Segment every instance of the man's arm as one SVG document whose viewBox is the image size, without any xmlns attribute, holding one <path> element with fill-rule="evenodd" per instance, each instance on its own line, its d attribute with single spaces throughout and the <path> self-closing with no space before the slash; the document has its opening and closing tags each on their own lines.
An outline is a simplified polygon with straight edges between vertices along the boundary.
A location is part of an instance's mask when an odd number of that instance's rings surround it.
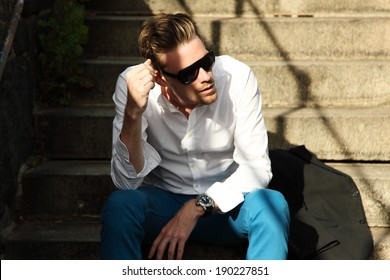
<svg viewBox="0 0 390 280">
<path fill-rule="evenodd" d="M 116 114 L 113 124 L 113 140 L 111 166 L 111 176 L 115 185 L 121 189 L 133 189 L 138 187 L 142 182 L 144 177 L 154 168 L 158 165 L 161 159 L 157 152 L 145 141 L 143 133 L 147 124 L 143 118 L 143 114 L 146 109 L 150 90 L 154 87 L 155 83 L 154 72 L 149 59 L 144 63 L 128 69 L 119 76 L 113 98 L 115 105 Z"/>
<path fill-rule="evenodd" d="M 244 195 L 254 190 L 267 187 L 272 177 L 271 166 L 268 154 L 268 140 L 267 133 L 262 112 L 262 106 L 261 95 L 257 80 L 254 74 L 249 67 L 241 63 L 234 65 L 232 74 L 235 78 L 234 84 L 231 85 L 236 89 L 233 96 L 236 108 L 235 113 L 236 122 L 234 134 L 234 148 L 233 159 L 238 164 L 238 168 L 224 181 L 214 183 L 206 192 L 219 206 L 222 212 L 228 212 L 244 200 Z"/>
<path fill-rule="evenodd" d="M 129 159 L 138 174 L 143 169 L 144 163 L 144 156 L 142 148 L 142 115 L 147 106 L 148 98 L 150 90 L 155 87 L 154 72 L 150 60 L 147 60 L 146 62 L 137 66 L 126 74 L 126 80 L 128 91 L 127 101 L 124 114 L 122 130 L 120 136 L 121 141 L 125 144 L 129 153 Z"/>
</svg>

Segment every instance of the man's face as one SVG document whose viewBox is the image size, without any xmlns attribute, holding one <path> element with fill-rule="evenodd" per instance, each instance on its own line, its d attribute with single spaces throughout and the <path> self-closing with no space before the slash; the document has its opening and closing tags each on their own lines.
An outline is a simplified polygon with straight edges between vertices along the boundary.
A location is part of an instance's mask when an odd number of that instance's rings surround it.
<svg viewBox="0 0 390 280">
<path fill-rule="evenodd" d="M 183 83 L 176 78 L 171 77 L 163 72 L 161 73 L 162 79 L 166 82 L 166 86 L 169 94 L 174 96 L 181 105 L 185 107 L 194 107 L 198 105 L 207 105 L 213 103 L 217 98 L 217 94 L 211 69 L 203 69 L 201 66 L 198 71 L 198 74 L 194 81 L 187 84 Z M 185 44 L 180 46 L 174 50 L 164 54 L 159 55 L 160 64 L 163 65 L 162 69 L 167 72 L 173 74 L 178 74 L 179 71 L 187 68 L 206 56 L 209 52 L 205 47 L 202 41 L 197 37 Z"/>
</svg>

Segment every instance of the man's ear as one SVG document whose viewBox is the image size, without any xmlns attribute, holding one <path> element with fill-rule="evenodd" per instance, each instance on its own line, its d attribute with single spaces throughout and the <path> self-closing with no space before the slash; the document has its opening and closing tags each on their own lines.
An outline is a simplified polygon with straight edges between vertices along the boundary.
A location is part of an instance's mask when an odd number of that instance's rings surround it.
<svg viewBox="0 0 390 280">
<path fill-rule="evenodd" d="M 156 83 L 160 85 L 162 87 L 164 87 L 168 86 L 167 81 L 166 83 L 165 77 L 162 76 L 160 71 L 156 71 L 155 74 L 155 79 Z"/>
</svg>

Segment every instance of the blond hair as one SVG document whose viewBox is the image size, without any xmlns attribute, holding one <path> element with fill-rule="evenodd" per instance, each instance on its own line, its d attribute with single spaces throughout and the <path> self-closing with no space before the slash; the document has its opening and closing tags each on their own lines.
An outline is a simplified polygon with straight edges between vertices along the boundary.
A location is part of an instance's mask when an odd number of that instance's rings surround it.
<svg viewBox="0 0 390 280">
<path fill-rule="evenodd" d="M 146 59 L 151 59 L 153 65 L 156 69 L 160 69 L 161 65 L 159 64 L 158 55 L 173 50 L 179 46 L 188 42 L 197 36 L 204 42 L 204 41 L 194 20 L 189 15 L 181 13 L 173 14 L 169 14 L 161 13 L 150 18 L 144 22 L 143 27 L 138 39 L 138 43 L 140 55 Z"/>
</svg>

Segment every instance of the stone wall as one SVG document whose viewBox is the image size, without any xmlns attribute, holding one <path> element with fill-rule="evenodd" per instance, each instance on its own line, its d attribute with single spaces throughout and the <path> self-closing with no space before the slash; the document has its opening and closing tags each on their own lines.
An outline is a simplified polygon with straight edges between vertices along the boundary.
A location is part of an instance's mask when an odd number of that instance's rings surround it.
<svg viewBox="0 0 390 280">
<path fill-rule="evenodd" d="M 37 78 L 36 64 L 37 48 L 36 25 L 37 20 L 44 10 L 48 9 L 52 4 L 53 0 L 28 0 L 23 2 L 25 2 L 22 16 L 20 20 L 0 83 L 0 203 L 0 243 L 2 243 L 3 239 L 12 225 L 15 202 L 15 198 L 18 188 L 18 174 L 21 167 L 28 157 L 34 153 L 33 137 L 34 121 L 33 117 L 34 97 L 37 93 Z M 2 49 L 12 14 L 15 0 L 0 0 L 0 43 Z"/>
</svg>

